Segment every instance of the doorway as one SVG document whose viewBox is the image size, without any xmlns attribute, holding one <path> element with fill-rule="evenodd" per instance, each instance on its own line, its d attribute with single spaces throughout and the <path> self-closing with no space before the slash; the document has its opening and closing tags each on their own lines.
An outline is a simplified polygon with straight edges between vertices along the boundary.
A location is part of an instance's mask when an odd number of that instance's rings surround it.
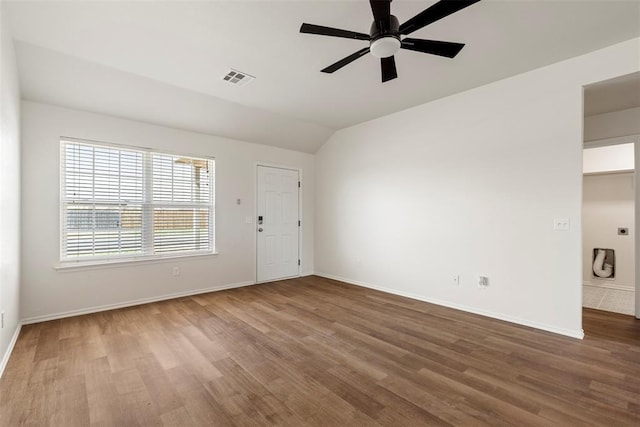
<svg viewBox="0 0 640 427">
<path fill-rule="evenodd" d="M 636 171 L 636 160 L 639 156 L 640 142 L 640 72 L 587 86 L 584 91 L 583 204 L 582 230 L 583 242 L 583 307 L 632 316 L 640 317 L 640 289 L 636 257 L 638 242 L 637 218 L 640 213 L 638 207 L 638 186 L 640 179 Z"/>
<path fill-rule="evenodd" d="M 583 200 L 583 303 L 584 307 L 630 315 L 635 315 L 635 237 L 633 233 L 635 209 L 634 180 L 634 143 L 629 143 L 584 149 Z M 616 165 L 610 163 L 616 158 Z"/>
<path fill-rule="evenodd" d="M 257 282 L 263 282 L 299 276 L 300 267 L 299 250 L 299 171 L 283 168 L 258 165 L 257 169 L 256 226 Z"/>
</svg>

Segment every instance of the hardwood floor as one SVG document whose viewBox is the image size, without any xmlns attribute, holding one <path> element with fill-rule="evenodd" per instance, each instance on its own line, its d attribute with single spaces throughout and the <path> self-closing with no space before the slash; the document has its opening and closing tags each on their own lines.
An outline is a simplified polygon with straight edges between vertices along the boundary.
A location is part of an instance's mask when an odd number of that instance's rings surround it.
<svg viewBox="0 0 640 427">
<path fill-rule="evenodd" d="M 632 317 L 584 310 L 586 339 L 581 341 L 313 276 L 24 326 L 0 385 L 0 425 L 105 426 L 167 425 L 174 426 L 277 425 L 375 426 L 500 425 L 598 425 L 605 426 L 640 425 L 640 322 Z"/>
</svg>

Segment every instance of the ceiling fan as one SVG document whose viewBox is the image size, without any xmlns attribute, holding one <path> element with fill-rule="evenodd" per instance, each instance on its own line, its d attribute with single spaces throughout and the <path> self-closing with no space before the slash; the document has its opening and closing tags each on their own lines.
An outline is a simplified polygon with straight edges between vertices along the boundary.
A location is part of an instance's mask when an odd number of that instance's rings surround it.
<svg viewBox="0 0 640 427">
<path fill-rule="evenodd" d="M 441 0 L 400 25 L 397 18 L 389 12 L 391 0 L 370 0 L 374 20 L 371 25 L 369 34 L 362 33 L 311 24 L 303 23 L 300 29 L 301 33 L 313 34 L 370 41 L 368 46 L 352 54 L 321 70 L 325 73 L 332 73 L 336 71 L 368 53 L 370 53 L 381 60 L 382 83 L 396 78 L 397 74 L 394 55 L 400 48 L 452 58 L 456 56 L 465 45 L 460 43 L 400 37 L 410 34 L 430 24 L 476 3 L 481 0 Z"/>
</svg>

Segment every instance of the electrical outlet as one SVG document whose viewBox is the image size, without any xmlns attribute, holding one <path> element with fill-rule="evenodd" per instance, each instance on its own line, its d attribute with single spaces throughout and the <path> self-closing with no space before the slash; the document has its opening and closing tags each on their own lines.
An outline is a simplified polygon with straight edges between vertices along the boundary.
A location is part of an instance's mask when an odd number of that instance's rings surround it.
<svg viewBox="0 0 640 427">
<path fill-rule="evenodd" d="M 173 269 L 172 273 L 173 277 L 176 277 L 180 275 L 180 268 L 178 266 L 174 266 Z"/>
<path fill-rule="evenodd" d="M 489 283 L 489 281 L 488 277 L 484 276 L 479 276 L 478 281 L 478 287 L 480 288 L 484 288 L 488 287 Z"/>
<path fill-rule="evenodd" d="M 458 286 L 460 285 L 460 276 L 456 274 L 454 275 L 453 275 L 451 280 L 452 280 L 451 284 Z"/>
</svg>

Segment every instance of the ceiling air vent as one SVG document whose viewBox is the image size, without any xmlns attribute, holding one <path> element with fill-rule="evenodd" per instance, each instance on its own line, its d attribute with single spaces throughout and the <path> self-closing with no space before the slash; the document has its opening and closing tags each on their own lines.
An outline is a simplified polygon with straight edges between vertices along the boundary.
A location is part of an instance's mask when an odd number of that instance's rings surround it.
<svg viewBox="0 0 640 427">
<path fill-rule="evenodd" d="M 223 77 L 223 80 L 238 86 L 242 86 L 247 84 L 255 79 L 255 77 L 245 73 L 232 69 Z"/>
</svg>

